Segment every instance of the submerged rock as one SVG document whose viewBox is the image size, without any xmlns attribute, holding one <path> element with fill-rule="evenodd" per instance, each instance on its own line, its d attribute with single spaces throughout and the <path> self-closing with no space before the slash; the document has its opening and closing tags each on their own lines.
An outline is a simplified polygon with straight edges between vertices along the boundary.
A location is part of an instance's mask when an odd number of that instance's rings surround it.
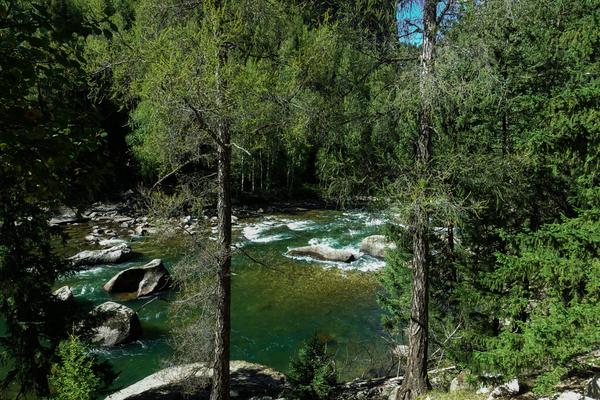
<svg viewBox="0 0 600 400">
<path fill-rule="evenodd" d="M 96 325 L 93 330 L 92 342 L 102 346 L 112 346 L 138 339 L 141 335 L 141 325 L 137 313 L 130 308 L 115 302 L 110 301 L 99 305 L 92 310 L 92 318 L 96 319 Z"/>
<path fill-rule="evenodd" d="M 169 288 L 171 281 L 170 275 L 160 259 L 155 259 L 140 267 L 132 267 L 118 273 L 103 286 L 104 290 L 110 293 L 136 293 L 137 297 L 154 294 Z"/>
<path fill-rule="evenodd" d="M 296 256 L 305 256 L 320 260 L 344 262 L 349 263 L 356 260 L 356 256 L 350 250 L 342 249 L 335 249 L 328 246 L 320 245 L 314 245 L 312 246 L 308 246 L 293 248 L 288 251 L 288 254 Z"/>
<path fill-rule="evenodd" d="M 373 235 L 365 238 L 361 241 L 360 251 L 371 256 L 382 259 L 385 258 L 385 254 L 388 249 L 396 249 L 396 245 L 392 242 L 388 241 L 384 235 Z"/>
<path fill-rule="evenodd" d="M 189 398 L 200 399 L 208 399 L 212 374 L 212 369 L 201 363 L 196 363 L 167 368 L 151 375 L 134 384 L 108 396 L 105 400 L 171 400 L 188 398 L 184 393 L 191 380 L 194 384 L 195 393 Z M 264 366 L 243 361 L 232 361 L 230 366 L 231 376 L 231 391 L 237 398 L 246 399 L 255 396 L 277 396 L 285 388 L 285 375 Z"/>
<path fill-rule="evenodd" d="M 71 287 L 68 286 L 64 286 L 60 288 L 53 292 L 53 294 L 58 300 L 66 302 L 69 301 L 73 300 L 73 293 Z"/>
<path fill-rule="evenodd" d="M 69 259 L 75 266 L 117 263 L 125 261 L 131 257 L 132 253 L 131 248 L 126 243 L 122 243 L 107 249 L 97 250 L 89 250 L 83 251 L 69 258 Z"/>
</svg>

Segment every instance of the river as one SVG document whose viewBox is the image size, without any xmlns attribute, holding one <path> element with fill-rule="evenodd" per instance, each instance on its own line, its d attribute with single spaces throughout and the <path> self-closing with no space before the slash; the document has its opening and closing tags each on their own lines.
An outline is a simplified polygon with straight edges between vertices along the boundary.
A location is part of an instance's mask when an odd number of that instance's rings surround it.
<svg viewBox="0 0 600 400">
<path fill-rule="evenodd" d="M 290 361 L 301 343 L 315 333 L 327 341 L 329 350 L 334 351 L 342 379 L 383 373 L 382 368 L 390 364 L 386 351 L 385 335 L 381 326 L 381 311 L 376 301 L 376 294 L 379 289 L 378 275 L 384 265 L 383 261 L 367 256 L 348 264 L 289 257 L 286 253 L 289 248 L 322 243 L 337 248 L 351 248 L 358 254 L 360 242 L 364 237 L 382 232 L 385 221 L 377 214 L 361 211 L 304 210 L 293 213 L 264 215 L 258 218 L 242 219 L 234 226 L 235 243 L 264 265 L 257 264 L 241 252 L 235 254 L 233 260 L 232 296 L 232 358 L 258 362 L 286 373 Z M 140 265 L 154 258 L 161 258 L 169 270 L 178 262 L 178 241 L 158 241 L 145 237 L 130 241 L 132 248 L 138 255 L 131 262 L 115 265 L 100 265 L 63 279 L 57 286 L 71 285 L 76 300 L 94 305 L 110 300 L 118 301 L 138 311 L 143 331 L 142 340 L 108 349 L 98 348 L 92 350 L 111 363 L 118 376 L 113 385 L 114 389 L 124 387 L 162 368 L 170 355 L 168 303 L 172 295 L 168 294 L 148 304 L 148 299 L 126 300 L 112 297 L 101 288 L 117 272 L 134 265 Z M 59 252 L 66 254 L 94 247 L 83 239 L 97 223 L 90 222 L 65 227 L 72 239 Z"/>
</svg>

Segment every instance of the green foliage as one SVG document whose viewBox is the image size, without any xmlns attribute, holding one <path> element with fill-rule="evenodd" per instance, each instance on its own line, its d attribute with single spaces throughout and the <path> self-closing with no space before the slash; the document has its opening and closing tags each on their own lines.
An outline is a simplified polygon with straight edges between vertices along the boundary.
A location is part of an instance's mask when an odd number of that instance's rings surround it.
<svg viewBox="0 0 600 400">
<path fill-rule="evenodd" d="M 600 323 L 600 221 L 598 212 L 587 212 L 576 218 L 570 219 L 562 223 L 547 225 L 534 234 L 523 234 L 518 236 L 511 248 L 512 255 L 499 255 L 499 265 L 497 270 L 486 276 L 485 281 L 491 289 L 505 293 L 498 306 L 498 318 L 504 322 L 499 334 L 487 343 L 489 350 L 475 354 L 477 361 L 507 375 L 524 372 L 547 371 L 538 379 L 537 388 L 546 393 L 573 365 L 573 359 L 594 349 L 600 342 L 600 334 L 597 328 Z"/>
<path fill-rule="evenodd" d="M 297 358 L 291 361 L 289 376 L 290 382 L 294 385 L 292 395 L 298 399 L 332 399 L 335 393 L 336 377 L 335 365 L 333 359 L 327 352 L 325 342 L 324 344 L 316 334 L 302 345 L 298 351 Z"/>
<path fill-rule="evenodd" d="M 68 317 L 64 314 L 65 308 L 60 306 L 51 293 L 52 285 L 59 274 L 69 271 L 70 267 L 60 262 L 54 255 L 50 246 L 51 233 L 47 226 L 47 213 L 41 211 L 37 206 L 26 203 L 17 195 L 9 192 L 2 196 L 0 212 L 0 275 L 2 290 L 0 297 L 0 311 L 6 323 L 6 328 L 9 335 L 0 338 L 2 349 L 2 364 L 13 366 L 4 378 L 2 389 L 14 384 L 42 393 L 47 391 L 46 375 L 49 369 L 49 363 L 58 340 L 63 336 Z"/>
<path fill-rule="evenodd" d="M 50 386 L 53 393 L 51 398 L 57 400 L 90 400 L 94 399 L 97 392 L 101 385 L 101 381 L 94 371 L 94 359 L 88 355 L 88 350 L 79 340 L 76 336 L 71 335 L 68 340 L 61 342 L 58 349 L 58 363 L 53 364 L 49 380 Z"/>
<path fill-rule="evenodd" d="M 565 377 L 569 371 L 564 367 L 556 367 L 547 372 L 542 373 L 535 381 L 535 385 L 533 389 L 534 392 L 542 395 L 547 394 L 551 394 L 555 392 L 556 386 L 560 383 L 561 379 Z"/>
<path fill-rule="evenodd" d="M 80 35 L 88 31 L 81 23 L 81 16 L 68 1 L 39 1 L 0 1 L 0 120 L 3 128 L 0 137 L 0 258 L 0 314 L 5 322 L 8 335 L 0 338 L 3 364 L 10 366 L 3 380 L 2 390 L 11 384 L 18 393 L 31 391 L 43 395 L 48 392 L 47 378 L 50 360 L 59 340 L 64 337 L 69 318 L 74 317 L 51 295 L 51 289 L 58 276 L 72 271 L 72 267 L 55 256 L 50 243 L 59 236 L 56 230 L 47 225 L 52 209 L 64 204 L 79 207 L 92 197 L 101 184 L 105 164 L 98 161 L 102 159 L 102 133 L 93 121 L 85 91 L 85 79 L 81 63 L 82 41 Z"/>
<path fill-rule="evenodd" d="M 0 139 L 0 148 L 3 154 L 2 165 L 3 187 L 17 185 L 31 198 L 54 202 L 59 194 L 75 203 L 90 197 L 101 184 L 101 132 L 93 123 L 85 93 L 85 77 L 80 63 L 82 47 L 76 29 L 86 30 L 75 23 L 78 14 L 64 3 L 59 7 L 49 7 L 48 4 L 56 5 L 61 2 L 40 1 L 15 1 L 10 8 L 6 2 L 0 2 L 0 8 L 8 11 L 0 22 L 8 27 L 0 32 L 0 38 L 3 44 L 0 48 L 0 119 L 3 123 L 3 133 Z"/>
<path fill-rule="evenodd" d="M 399 146 L 390 136 L 397 137 L 395 102 L 406 103 L 397 86 L 388 84 L 396 79 L 397 68 L 383 61 L 395 54 L 393 14 L 387 1 L 358 2 L 332 4 L 336 17 L 324 18 L 329 12 L 316 4 L 289 4 L 285 2 L 224 2 L 219 24 L 224 28 L 222 39 L 236 44 L 228 51 L 226 66 L 221 72 L 228 82 L 226 91 L 227 109 L 222 109 L 231 125 L 232 141 L 238 145 L 233 152 L 233 190 L 240 195 L 299 191 L 303 183 L 318 184 L 326 195 L 339 199 L 374 190 L 364 173 L 387 175 Z M 181 6 L 162 7 L 151 1 L 141 1 L 120 11 L 115 4 L 104 11 L 93 2 L 85 15 L 107 29 L 114 29 L 111 35 L 97 33 L 87 38 L 86 56 L 96 95 L 100 97 L 109 95 L 131 110 L 130 122 L 133 129 L 128 139 L 145 176 L 159 178 L 183 165 L 189 170 L 209 172 L 215 166 L 203 147 L 198 154 L 199 144 L 177 132 L 187 132 L 194 125 L 189 107 L 172 101 L 174 97 L 183 96 L 200 110 L 214 110 L 206 104 L 212 94 L 210 68 L 214 63 L 201 64 L 219 43 L 209 30 L 211 4 L 179 11 Z M 382 48 L 369 41 L 375 37 Z M 149 31 L 155 32 L 155 36 L 145 35 Z M 408 73 L 400 79 L 411 78 Z"/>
<path fill-rule="evenodd" d="M 399 342 L 406 342 L 408 338 L 404 337 L 403 327 L 407 326 L 410 316 L 411 286 L 412 274 L 409 266 L 411 255 L 410 247 L 411 243 L 406 231 L 395 231 L 389 228 L 388 237 L 394 238 L 397 248 L 396 250 L 388 250 L 386 257 L 386 265 L 380 277 L 380 280 L 383 290 L 378 296 L 378 301 L 384 311 L 382 322 L 387 331 Z"/>
<path fill-rule="evenodd" d="M 259 191 L 291 178 L 292 165 L 303 166 L 303 160 L 293 156 L 285 159 L 286 152 L 303 148 L 301 142 L 289 143 L 279 135 L 288 120 L 278 86 L 279 46 L 288 46 L 293 39 L 287 31 L 292 18 L 284 17 L 282 5 L 270 2 L 206 2 L 200 7 L 187 8 L 174 2 L 171 8 L 153 1 L 139 1 L 134 8 L 134 18 L 130 25 L 120 24 L 110 38 L 98 35 L 88 38 L 87 56 L 89 72 L 108 74 L 108 78 L 93 83 L 101 94 L 105 82 L 109 80 L 111 95 L 125 105 L 135 104 L 130 113 L 131 133 L 128 140 L 146 175 L 159 178 L 168 175 L 187 186 L 190 175 L 211 175 L 215 167 L 213 135 L 220 121 L 226 121 L 236 147 L 233 152 L 234 189 Z"/>
<path fill-rule="evenodd" d="M 456 260 L 458 284 L 449 296 L 462 316 L 461 341 L 448 350 L 456 362 L 467 364 L 474 370 L 499 372 L 509 376 L 541 373 L 536 389 L 547 393 L 557 381 L 576 366 L 575 357 L 597 347 L 600 342 L 596 327 L 598 323 L 598 171 L 600 128 L 597 116 L 600 97 L 600 80 L 588 71 L 598 70 L 598 37 L 599 2 L 544 1 L 543 5 L 527 1 L 510 4 L 500 1 L 491 1 L 465 10 L 465 14 L 449 33 L 440 53 L 437 68 L 440 96 L 438 148 L 444 153 L 437 161 L 450 166 L 454 196 L 467 196 L 483 205 L 468 214 L 461 223 L 461 245 L 468 250 Z"/>
</svg>

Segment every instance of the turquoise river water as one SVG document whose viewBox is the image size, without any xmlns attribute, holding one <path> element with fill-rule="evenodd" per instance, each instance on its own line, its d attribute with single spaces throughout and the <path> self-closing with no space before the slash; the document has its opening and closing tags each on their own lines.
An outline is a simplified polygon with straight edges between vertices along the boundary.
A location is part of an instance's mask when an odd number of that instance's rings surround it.
<svg viewBox="0 0 600 400">
<path fill-rule="evenodd" d="M 321 243 L 337 248 L 351 248 L 358 253 L 360 242 L 364 237 L 382 232 L 384 222 L 378 214 L 358 211 L 311 210 L 285 214 L 273 214 L 251 219 L 242 219 L 234 227 L 235 242 L 254 258 L 273 268 L 267 268 L 257 264 L 241 253 L 236 254 L 233 261 L 232 298 L 232 359 L 240 359 L 263 364 L 284 372 L 288 369 L 289 363 L 302 341 L 316 333 L 327 340 L 328 346 L 335 354 L 342 377 L 348 378 L 369 374 L 383 373 L 390 363 L 385 354 L 386 343 L 381 325 L 381 311 L 376 301 L 378 271 L 385 265 L 383 261 L 365 255 L 351 264 L 325 262 L 292 258 L 286 255 L 288 248 Z M 171 354 L 169 343 L 168 294 L 148 304 L 148 299 L 126 300 L 112 297 L 102 289 L 103 284 L 118 272 L 133 265 L 140 265 L 154 258 L 161 258 L 169 269 L 179 260 L 177 246 L 153 241 L 151 237 L 131 241 L 132 248 L 138 255 L 134 260 L 122 264 L 97 266 L 62 280 L 57 287 L 67 284 L 72 286 L 76 300 L 88 302 L 91 306 L 110 300 L 120 302 L 138 311 L 143 331 L 143 339 L 114 348 L 97 348 L 92 350 L 111 363 L 118 375 L 113 385 L 115 390 L 131 384 L 160 369 Z M 83 238 L 96 223 L 90 222 L 65 228 L 72 238 L 60 251 L 66 254 L 92 248 Z"/>
</svg>

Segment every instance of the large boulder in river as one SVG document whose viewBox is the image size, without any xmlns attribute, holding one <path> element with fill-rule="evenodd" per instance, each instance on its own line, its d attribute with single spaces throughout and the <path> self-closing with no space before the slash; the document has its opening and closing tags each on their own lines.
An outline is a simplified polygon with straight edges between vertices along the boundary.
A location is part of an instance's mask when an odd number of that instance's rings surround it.
<svg viewBox="0 0 600 400">
<path fill-rule="evenodd" d="M 308 246 L 293 248 L 288 251 L 289 255 L 306 257 L 310 257 L 318 260 L 331 261 L 344 262 L 349 263 L 356 260 L 356 255 L 352 251 L 345 249 L 335 249 L 331 247 L 323 245 L 311 245 L 313 246 Z"/>
<path fill-rule="evenodd" d="M 118 263 L 128 260 L 132 255 L 132 251 L 128 244 L 124 243 L 121 243 L 110 248 L 98 250 L 88 250 L 80 252 L 68 259 L 76 266 L 88 265 L 105 264 Z"/>
<path fill-rule="evenodd" d="M 373 257 L 380 258 L 385 258 L 386 250 L 391 249 L 395 249 L 396 245 L 388 240 L 384 235 L 374 235 L 364 238 L 361 242 L 360 251 Z"/>
<path fill-rule="evenodd" d="M 110 301 L 99 305 L 93 309 L 91 313 L 94 320 L 95 326 L 93 329 L 92 342 L 102 346 L 113 346 L 138 339 L 141 335 L 141 325 L 137 313 L 128 307 L 114 302 Z"/>
<path fill-rule="evenodd" d="M 155 259 L 142 266 L 129 268 L 118 273 L 103 286 L 104 290 L 110 293 L 135 293 L 139 297 L 154 294 L 169 288 L 171 281 L 170 275 L 160 259 Z"/>
<path fill-rule="evenodd" d="M 108 396 L 105 400 L 179 400 L 191 398 L 203 400 L 209 398 L 210 384 L 212 369 L 201 363 L 196 363 L 167 368 L 151 375 L 134 384 Z M 243 361 L 232 361 L 230 365 L 231 379 L 231 387 L 230 392 L 233 398 L 247 399 L 253 397 L 271 396 L 276 397 L 282 392 L 285 386 L 285 376 L 278 372 L 264 366 Z M 194 394 L 185 394 L 186 389 L 193 388 Z"/>
</svg>

